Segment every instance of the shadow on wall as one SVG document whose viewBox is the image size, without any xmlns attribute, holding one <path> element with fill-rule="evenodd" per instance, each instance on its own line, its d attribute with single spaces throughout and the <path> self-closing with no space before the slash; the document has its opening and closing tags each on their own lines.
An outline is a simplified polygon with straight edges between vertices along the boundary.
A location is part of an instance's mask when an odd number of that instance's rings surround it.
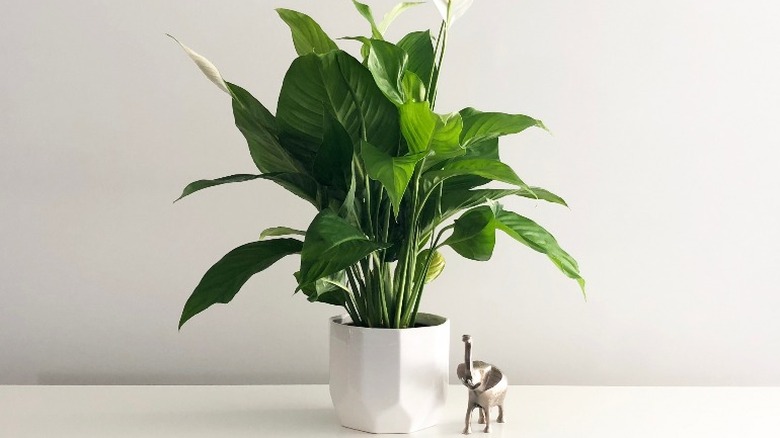
<svg viewBox="0 0 780 438">
<path fill-rule="evenodd" d="M 292 374 L 235 374 L 231 375 L 217 374 L 157 374 L 107 373 L 42 373 L 37 375 L 36 384 L 45 385 L 278 385 L 294 383 L 299 384 L 325 384 L 329 381 L 327 375 L 308 379 Z"/>
</svg>

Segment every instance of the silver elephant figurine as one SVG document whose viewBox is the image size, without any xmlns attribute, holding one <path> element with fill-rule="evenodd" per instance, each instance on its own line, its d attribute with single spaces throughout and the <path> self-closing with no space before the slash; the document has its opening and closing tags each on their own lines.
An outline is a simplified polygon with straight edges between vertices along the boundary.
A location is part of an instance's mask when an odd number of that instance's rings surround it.
<svg viewBox="0 0 780 438">
<path fill-rule="evenodd" d="M 503 406 L 508 384 L 506 377 L 496 366 L 480 361 L 473 361 L 471 353 L 472 347 L 470 335 L 463 335 L 462 339 L 465 344 L 465 362 L 460 364 L 457 369 L 457 374 L 462 383 L 468 388 L 469 397 L 463 434 L 471 434 L 471 416 L 475 407 L 480 409 L 479 423 L 485 425 L 484 433 L 491 433 L 490 416 L 490 409 L 497 405 L 499 412 L 497 420 L 499 424 L 504 422 L 504 411 Z"/>
</svg>

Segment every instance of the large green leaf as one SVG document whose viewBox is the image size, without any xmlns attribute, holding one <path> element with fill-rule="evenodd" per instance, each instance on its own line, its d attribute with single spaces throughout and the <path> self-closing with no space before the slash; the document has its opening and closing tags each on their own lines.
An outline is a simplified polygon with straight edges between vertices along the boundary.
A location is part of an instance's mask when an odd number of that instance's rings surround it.
<svg viewBox="0 0 780 438">
<path fill-rule="evenodd" d="M 408 60 L 408 56 L 404 50 L 390 43 L 376 39 L 370 41 L 370 51 L 367 62 L 367 65 L 373 76 L 376 83 L 388 99 L 397 105 L 401 105 L 405 100 L 402 83 Z"/>
<path fill-rule="evenodd" d="M 483 159 L 496 161 L 500 161 L 498 144 L 499 142 L 498 138 L 494 138 L 469 145 L 462 156 L 454 158 L 452 161 L 460 161 L 472 159 Z M 445 186 L 462 190 L 466 190 L 481 186 L 490 182 L 492 180 L 472 175 L 465 175 L 447 179 Z"/>
<path fill-rule="evenodd" d="M 267 109 L 248 92 L 235 84 L 226 83 L 233 97 L 233 111 L 236 125 L 242 133 L 247 141 L 251 157 L 258 169 L 262 172 L 302 172 L 302 166 L 282 147 L 277 138 L 277 131 L 275 119 Z"/>
<path fill-rule="evenodd" d="M 466 148 L 466 152 L 459 160 L 473 159 L 477 158 L 498 161 L 500 161 L 499 146 L 499 142 L 498 138 L 493 138 L 491 139 L 483 140 L 479 142 L 472 143 Z M 462 126 L 461 133 L 463 130 Z"/>
<path fill-rule="evenodd" d="M 406 100 L 412 102 L 423 102 L 426 98 L 426 86 L 418 76 L 411 71 L 407 70 L 404 74 L 402 81 L 403 94 Z"/>
<path fill-rule="evenodd" d="M 454 113 L 445 115 L 437 115 L 437 121 L 436 128 L 432 137 L 430 149 L 433 153 L 428 159 L 427 165 L 433 166 L 441 161 L 457 157 L 462 156 L 466 153 L 465 149 L 461 147 L 459 139 L 463 126 L 462 118 L 459 113 Z"/>
<path fill-rule="evenodd" d="M 568 206 L 564 199 L 557 195 L 545 189 L 538 187 L 529 187 L 521 190 L 517 194 L 520 196 L 532 199 L 543 200 L 548 202 L 557 204 L 569 207 Z"/>
<path fill-rule="evenodd" d="M 432 182 L 443 181 L 453 177 L 467 175 L 477 176 L 491 180 L 502 182 L 524 188 L 528 187 L 509 166 L 499 161 L 484 159 L 465 159 L 447 163 L 441 170 L 433 170 L 424 174 L 425 179 Z"/>
<path fill-rule="evenodd" d="M 419 77 L 422 81 L 427 86 L 434 68 L 435 62 L 435 56 L 430 31 L 421 31 L 417 32 L 413 32 L 407 35 L 400 40 L 397 45 L 408 54 L 408 69 Z"/>
<path fill-rule="evenodd" d="M 428 231 L 459 212 L 468 209 L 475 207 L 510 196 L 518 196 L 545 201 L 566 206 L 565 201 L 558 196 L 544 189 L 533 187 L 521 189 L 476 189 L 472 190 L 456 189 L 445 185 L 440 198 L 437 203 L 429 203 L 424 210 L 423 218 L 424 230 Z"/>
<path fill-rule="evenodd" d="M 213 64 L 204 57 L 200 55 L 171 36 L 185 51 L 207 77 L 221 89 L 233 97 L 232 105 L 236 125 L 247 140 L 251 156 L 257 167 L 261 172 L 300 172 L 302 168 L 298 162 L 279 144 L 275 119 L 269 111 L 247 91 L 237 85 L 226 82 Z"/>
<path fill-rule="evenodd" d="M 333 107 L 330 103 L 322 66 L 327 58 L 328 72 L 333 75 L 335 60 L 330 57 L 323 57 L 312 54 L 299 57 L 293 61 L 285 76 L 277 105 L 277 123 L 280 133 L 280 140 L 295 158 L 310 166 L 314 159 L 324 136 L 325 126 L 325 113 Z"/>
<path fill-rule="evenodd" d="M 189 184 L 185 188 L 177 201 L 191 194 L 204 189 L 224 184 L 231 183 L 242 182 L 257 179 L 263 179 L 270 180 L 275 182 L 294 194 L 309 202 L 319 209 L 320 209 L 324 201 L 321 196 L 319 187 L 315 180 L 307 175 L 299 173 L 290 173 L 281 172 L 256 175 L 241 174 L 224 177 L 211 180 L 199 180 Z"/>
<path fill-rule="evenodd" d="M 335 43 L 312 18 L 305 14 L 288 9 L 278 8 L 276 10 L 279 15 L 291 29 L 293 41 L 296 50 L 299 55 L 304 55 L 312 53 L 322 54 L 339 49 Z"/>
<path fill-rule="evenodd" d="M 460 112 L 463 119 L 463 129 L 461 135 L 461 144 L 466 147 L 472 144 L 506 135 L 518 133 L 530 127 L 546 128 L 542 122 L 527 116 L 518 114 L 509 114 L 494 112 L 481 112 L 472 108 L 466 108 Z"/>
<path fill-rule="evenodd" d="M 366 167 L 369 177 L 380 182 L 386 190 L 391 202 L 396 216 L 398 216 L 401 201 L 412 177 L 416 164 L 426 155 L 423 153 L 399 157 L 393 157 L 373 146 L 367 142 L 362 142 L 361 155 Z"/>
<path fill-rule="evenodd" d="M 186 186 L 179 198 L 174 201 L 175 202 L 193 193 L 207 188 L 224 184 L 241 182 L 253 180 L 260 178 L 264 178 L 263 175 L 241 174 L 237 174 L 210 180 L 199 180 L 191 183 Z"/>
<path fill-rule="evenodd" d="M 362 127 L 358 132 L 364 134 L 359 137 L 368 141 L 372 144 L 391 154 L 395 154 L 399 151 L 400 135 L 398 111 L 394 104 L 385 97 L 374 81 L 370 72 L 357 60 L 345 52 L 335 52 L 333 56 L 337 59 L 342 81 L 347 85 L 344 96 L 340 98 L 332 97 L 333 104 L 340 102 L 342 106 L 334 107 L 338 109 L 335 113 L 339 119 L 351 134 L 350 127 L 358 125 L 357 121 L 362 121 Z M 328 92 L 335 94 L 335 87 L 330 87 Z M 352 105 L 356 108 L 344 108 L 346 104 Z"/>
<path fill-rule="evenodd" d="M 349 288 L 346 284 L 346 275 L 345 271 L 341 271 L 334 274 L 318 279 L 312 284 L 307 285 L 300 290 L 307 296 L 309 302 L 320 302 L 333 305 L 344 306 L 349 297 Z M 294 274 L 297 281 L 300 282 L 300 270 Z"/>
<path fill-rule="evenodd" d="M 399 142 L 399 126 L 397 109 L 378 88 L 370 72 L 358 61 L 343 51 L 335 51 L 324 55 L 311 55 L 301 56 L 293 62 L 285 77 L 279 99 L 277 111 L 277 122 L 280 132 L 280 139 L 292 155 L 304 163 L 312 162 L 323 139 L 326 121 L 325 114 L 330 111 L 336 117 L 349 134 L 354 145 L 364 138 L 374 145 L 391 154 L 397 153 Z"/>
<path fill-rule="evenodd" d="M 264 270 L 285 256 L 298 253 L 302 250 L 302 242 L 294 239 L 276 239 L 249 243 L 231 251 L 209 269 L 203 277 L 185 304 L 179 324 L 179 328 L 192 317 L 216 303 L 229 303 L 250 277 Z"/>
<path fill-rule="evenodd" d="M 481 261 L 486 261 L 491 258 L 495 244 L 495 227 L 493 210 L 487 206 L 481 206 L 468 211 L 455 221 L 453 233 L 442 245 L 448 245 L 459 254 L 464 257 L 472 260 Z"/>
<path fill-rule="evenodd" d="M 309 286 L 319 279 L 343 270 L 359 261 L 375 251 L 383 247 L 372 241 L 361 231 L 336 214 L 328 210 L 324 210 L 317 215 L 308 228 L 301 255 L 301 263 L 299 289 Z"/>
<path fill-rule="evenodd" d="M 319 210 L 323 208 L 327 203 L 327 199 L 324 199 L 324 195 L 316 181 L 308 175 L 303 173 L 285 173 L 281 172 L 277 173 L 262 174 L 262 178 L 273 181 L 292 193 L 315 206 Z"/>
<path fill-rule="evenodd" d="M 440 207 L 445 216 L 447 212 L 455 212 L 483 204 L 489 201 L 496 200 L 509 196 L 515 195 L 533 199 L 537 199 L 566 206 L 565 201 L 558 196 L 544 189 L 536 187 L 531 187 L 520 189 L 485 189 L 463 190 L 453 190 L 445 188 L 442 195 Z"/>
<path fill-rule="evenodd" d="M 439 121 L 437 115 L 430 110 L 430 106 L 428 102 L 408 102 L 399 107 L 401 131 L 407 143 L 410 152 L 415 153 L 420 153 L 428 151 Z"/>
<path fill-rule="evenodd" d="M 371 8 L 367 5 L 363 3 L 353 0 L 353 4 L 361 15 L 368 21 L 370 25 L 373 38 L 378 39 L 382 39 L 382 33 L 379 29 L 374 18 Z"/>
<path fill-rule="evenodd" d="M 554 264 L 568 277 L 576 280 L 585 294 L 585 282 L 580 273 L 577 261 L 561 248 L 555 238 L 549 232 L 533 221 L 516 213 L 500 209 L 495 213 L 496 226 L 513 238 L 534 250 L 547 255 Z"/>
<path fill-rule="evenodd" d="M 322 143 L 315 158 L 313 166 L 313 174 L 316 180 L 324 185 L 336 188 L 342 192 L 347 193 L 354 150 L 351 138 L 339 121 L 329 111 L 325 116 L 325 130 Z"/>
</svg>

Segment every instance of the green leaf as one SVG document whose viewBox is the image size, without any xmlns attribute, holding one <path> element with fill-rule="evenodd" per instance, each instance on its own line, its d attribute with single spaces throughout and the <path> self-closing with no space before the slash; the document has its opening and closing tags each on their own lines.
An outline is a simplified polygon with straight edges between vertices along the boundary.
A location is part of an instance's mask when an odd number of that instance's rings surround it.
<svg viewBox="0 0 780 438">
<path fill-rule="evenodd" d="M 335 51 L 325 55 L 308 55 L 300 57 L 293 62 L 285 77 L 278 104 L 277 119 L 282 144 L 288 148 L 293 156 L 303 163 L 312 163 L 324 137 L 326 112 L 333 113 L 349 134 L 353 144 L 357 144 L 365 136 L 369 142 L 389 153 L 395 154 L 399 146 L 399 133 L 398 110 L 378 88 L 370 72 L 354 58 L 342 51 Z"/>
<path fill-rule="evenodd" d="M 498 138 L 493 138 L 491 139 L 483 140 L 479 142 L 472 143 L 466 149 L 466 153 L 458 160 L 463 160 L 475 158 L 491 160 L 496 161 L 500 161 L 499 146 Z"/>
<path fill-rule="evenodd" d="M 408 185 L 413 175 L 416 164 L 426 155 L 424 153 L 411 155 L 400 157 L 393 157 L 389 155 L 367 142 L 362 142 L 361 155 L 365 164 L 369 177 L 380 182 L 387 192 L 392 204 L 395 215 L 398 216 L 401 202 Z"/>
<path fill-rule="evenodd" d="M 470 175 L 477 176 L 491 180 L 502 182 L 524 188 L 528 187 L 509 166 L 499 161 L 484 159 L 466 159 L 447 163 L 442 170 L 428 171 L 423 176 L 426 180 L 434 183 L 438 181 L 443 181 L 456 176 Z"/>
<path fill-rule="evenodd" d="M 294 239 L 276 239 L 265 241 L 253 242 L 239 247 L 231 251 L 209 269 L 203 277 L 185 304 L 179 324 L 179 328 L 192 317 L 216 303 L 229 303 L 250 277 L 264 270 L 285 256 L 302 252 L 302 242 Z"/>
<path fill-rule="evenodd" d="M 445 115 L 437 115 L 438 118 L 435 130 L 431 140 L 431 149 L 433 153 L 426 164 L 432 166 L 441 161 L 464 155 L 466 153 L 465 149 L 461 147 L 459 139 L 463 126 L 463 122 L 459 112 Z"/>
<path fill-rule="evenodd" d="M 371 42 L 367 65 L 373 76 L 376 83 L 388 99 L 397 105 L 401 105 L 405 100 L 402 91 L 402 81 L 408 60 L 408 55 L 400 48 L 390 43 L 376 39 L 372 39 Z"/>
<path fill-rule="evenodd" d="M 351 166 L 351 172 L 349 176 L 349 187 L 343 201 L 340 205 L 334 205 L 332 210 L 338 212 L 338 216 L 344 218 L 354 226 L 359 227 L 361 222 L 363 204 L 356 201 L 357 185 L 356 176 L 355 178 L 356 170 L 355 171 L 357 159 L 353 159 Z"/>
<path fill-rule="evenodd" d="M 320 54 L 324 54 L 339 49 L 335 43 L 312 18 L 305 14 L 288 9 L 278 8 L 276 10 L 279 15 L 291 29 L 293 41 L 296 50 L 299 55 L 304 55 L 313 53 Z"/>
<path fill-rule="evenodd" d="M 523 189 L 519 190 L 517 194 L 520 196 L 532 199 L 544 200 L 545 201 L 561 205 L 568 207 L 568 206 L 564 199 L 557 195 L 545 189 L 537 187 L 530 187 Z"/>
<path fill-rule="evenodd" d="M 261 174 L 261 178 L 267 179 L 273 181 L 292 193 L 315 206 L 319 210 L 325 205 L 327 205 L 321 193 L 320 188 L 316 181 L 308 175 L 301 173 L 287 173 L 282 172 L 278 173 Z"/>
<path fill-rule="evenodd" d="M 281 173 L 271 173 L 259 175 L 251 175 L 243 174 L 233 175 L 212 180 L 201 180 L 191 183 L 184 189 L 182 194 L 176 201 L 198 191 L 215 186 L 229 183 L 242 182 L 257 179 L 263 179 L 270 180 L 275 182 L 294 194 L 309 202 L 319 209 L 322 203 L 320 198 L 319 187 L 316 182 L 312 178 L 304 174 L 279 172 Z"/>
<path fill-rule="evenodd" d="M 395 19 L 399 16 L 405 11 L 410 8 L 419 5 L 424 4 L 424 2 L 403 2 L 398 4 L 389 12 L 385 15 L 381 23 L 379 23 L 378 28 L 380 34 L 384 34 Z"/>
<path fill-rule="evenodd" d="M 500 161 L 498 145 L 498 139 L 494 138 L 476 143 L 470 145 L 462 156 L 454 158 L 452 161 L 460 161 L 472 159 L 483 159 L 495 161 Z M 456 189 L 465 190 L 471 189 L 488 183 L 492 180 L 472 175 L 465 175 L 449 178 L 446 183 L 447 187 Z"/>
<path fill-rule="evenodd" d="M 370 24 L 373 38 L 381 40 L 383 38 L 382 33 L 378 28 L 372 13 L 371 8 L 367 5 L 359 2 L 355 0 L 352 1 L 354 5 L 358 11 Z"/>
<path fill-rule="evenodd" d="M 246 139 L 251 156 L 257 168 L 262 172 L 302 172 L 302 165 L 290 155 L 278 141 L 276 122 L 272 114 L 246 90 L 234 84 L 226 83 L 233 97 L 232 107 L 236 125 Z"/>
<path fill-rule="evenodd" d="M 307 297 L 309 302 L 322 302 L 328 304 L 339 306 L 344 306 L 348 299 L 349 289 L 346 283 L 346 274 L 344 270 L 339 272 L 319 279 L 301 289 Z M 300 282 L 300 270 L 294 274 L 296 280 Z"/>
<path fill-rule="evenodd" d="M 487 206 L 481 206 L 468 211 L 455 221 L 453 233 L 442 245 L 448 245 L 459 254 L 464 257 L 472 260 L 481 261 L 488 261 L 492 256 L 493 250 L 495 246 L 495 227 L 493 210 Z"/>
<path fill-rule="evenodd" d="M 411 32 L 398 42 L 397 46 L 404 50 L 408 55 L 408 64 L 407 69 L 415 74 L 427 85 L 431 77 L 431 73 L 434 68 L 435 62 L 435 56 L 430 31 Z"/>
<path fill-rule="evenodd" d="M 399 110 L 400 116 L 400 127 L 403 135 L 407 142 L 410 153 L 420 153 L 428 151 L 437 125 L 438 119 L 437 115 L 430 110 L 430 106 L 428 102 L 407 102 L 400 106 Z"/>
<path fill-rule="evenodd" d="M 580 273 L 577 261 L 561 248 L 555 238 L 549 232 L 533 221 L 516 213 L 499 209 L 495 216 L 497 228 L 503 231 L 516 240 L 534 250 L 547 255 L 552 262 L 568 277 L 576 280 L 585 294 L 585 282 Z"/>
<path fill-rule="evenodd" d="M 301 263 L 299 289 L 306 287 L 319 279 L 343 270 L 359 261 L 383 246 L 369 240 L 365 234 L 331 211 L 325 210 L 317 215 L 308 228 L 301 255 Z"/>
<path fill-rule="evenodd" d="M 402 81 L 402 92 L 407 102 L 421 102 L 425 101 L 426 88 L 425 85 L 419 77 L 408 69 L 404 74 Z"/>
<path fill-rule="evenodd" d="M 342 125 L 329 111 L 325 113 L 325 130 L 322 143 L 315 158 L 313 168 L 313 175 L 321 184 L 335 188 L 345 193 L 348 188 L 354 149 L 351 138 Z"/>
<path fill-rule="evenodd" d="M 260 235 L 259 239 L 262 240 L 268 237 L 276 237 L 294 235 L 305 236 L 306 232 L 302 230 L 295 229 L 287 227 L 272 227 L 263 231 Z"/>
<path fill-rule="evenodd" d="M 565 200 L 552 193 L 537 187 L 532 187 L 520 189 L 485 189 L 463 190 L 455 190 L 445 187 L 441 200 L 441 210 L 445 219 L 449 217 L 446 213 L 455 212 L 481 205 L 487 202 L 498 200 L 505 197 L 515 195 L 533 199 L 537 199 L 566 206 Z"/>
<path fill-rule="evenodd" d="M 185 187 L 181 195 L 173 202 L 176 202 L 189 195 L 196 192 L 211 187 L 229 183 L 244 182 L 264 177 L 261 175 L 241 174 L 237 174 L 210 180 L 199 180 L 191 183 Z"/>
<path fill-rule="evenodd" d="M 446 260 L 438 250 L 434 250 L 431 256 L 430 265 L 425 275 L 425 285 L 433 281 L 440 276 L 444 269 L 446 264 Z M 416 271 L 421 275 L 425 267 L 425 264 L 431 252 L 430 248 L 420 252 L 417 257 L 417 267 Z"/>
<path fill-rule="evenodd" d="M 423 228 L 424 232 L 428 232 L 443 222 L 459 212 L 510 196 L 520 196 L 532 199 L 537 199 L 566 206 L 565 200 L 556 195 L 543 189 L 535 187 L 530 187 L 526 189 L 477 189 L 471 190 L 455 188 L 445 184 L 437 204 L 430 203 L 426 205 L 422 219 Z"/>
<path fill-rule="evenodd" d="M 301 172 L 301 166 L 279 143 L 277 137 L 276 121 L 271 113 L 247 91 L 237 85 L 226 82 L 213 64 L 204 57 L 198 54 L 171 36 L 185 51 L 207 77 L 221 89 L 231 96 L 235 122 L 237 126 L 247 140 L 251 156 L 257 167 L 261 172 Z"/>
<path fill-rule="evenodd" d="M 439 211 L 435 213 L 428 213 L 427 217 L 431 218 L 428 224 L 435 226 L 461 211 L 482 205 L 490 201 L 500 199 L 504 197 L 518 194 L 522 189 L 486 189 L 468 190 L 452 189 L 445 185 L 439 204 Z"/>
<path fill-rule="evenodd" d="M 546 130 L 544 124 L 540 121 L 524 115 L 519 115 L 491 112 L 481 112 L 471 108 L 466 108 L 460 112 L 463 119 L 464 126 L 461 135 L 461 144 L 466 147 L 472 144 L 506 135 L 518 133 L 530 127 L 538 127 Z"/>
</svg>

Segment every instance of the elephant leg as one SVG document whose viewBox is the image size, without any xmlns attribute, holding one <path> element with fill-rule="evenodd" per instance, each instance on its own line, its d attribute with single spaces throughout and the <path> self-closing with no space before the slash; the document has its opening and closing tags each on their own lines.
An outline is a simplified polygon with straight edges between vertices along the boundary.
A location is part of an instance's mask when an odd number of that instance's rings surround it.
<svg viewBox="0 0 780 438">
<path fill-rule="evenodd" d="M 485 415 L 485 423 L 486 425 L 484 431 L 486 433 L 490 433 L 491 431 L 490 418 L 490 412 L 489 408 L 484 408 L 483 411 Z"/>
<path fill-rule="evenodd" d="M 485 408 L 482 408 L 480 405 L 479 411 L 479 415 L 478 424 L 485 424 Z"/>
<path fill-rule="evenodd" d="M 470 434 L 471 432 L 471 417 L 473 410 L 477 405 L 470 403 L 469 403 L 467 407 L 467 410 L 465 418 L 465 427 L 463 431 L 463 434 Z"/>
<path fill-rule="evenodd" d="M 498 405 L 499 413 L 499 415 L 497 421 L 499 423 L 504 423 L 504 410 L 503 405 Z"/>
</svg>

